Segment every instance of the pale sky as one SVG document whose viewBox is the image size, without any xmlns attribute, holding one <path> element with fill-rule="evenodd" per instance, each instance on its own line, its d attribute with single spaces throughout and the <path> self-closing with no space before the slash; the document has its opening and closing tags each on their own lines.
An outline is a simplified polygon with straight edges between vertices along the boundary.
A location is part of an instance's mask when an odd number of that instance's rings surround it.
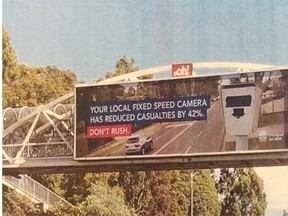
<svg viewBox="0 0 288 216">
<path fill-rule="evenodd" d="M 263 179 L 264 183 L 264 189 L 267 195 L 267 201 L 268 203 L 267 210 L 278 210 L 283 212 L 284 209 L 288 210 L 288 166 L 280 166 L 278 167 L 265 167 L 255 168 L 255 169 L 259 176 Z M 270 215 L 265 214 L 268 216 Z"/>
<path fill-rule="evenodd" d="M 230 61 L 278 65 L 276 66 L 287 65 L 288 53 L 288 5 L 286 0 L 233 0 L 164 0 L 87 0 L 83 1 L 75 0 L 3 0 L 3 23 L 11 36 L 12 44 L 17 54 L 19 62 L 30 65 L 40 66 L 55 65 L 64 70 L 68 69 L 75 72 L 78 78 L 90 83 L 98 77 L 103 77 L 107 71 L 114 71 L 116 61 L 124 55 L 134 58 L 140 69 L 145 69 L 153 67 L 188 62 Z"/>
</svg>

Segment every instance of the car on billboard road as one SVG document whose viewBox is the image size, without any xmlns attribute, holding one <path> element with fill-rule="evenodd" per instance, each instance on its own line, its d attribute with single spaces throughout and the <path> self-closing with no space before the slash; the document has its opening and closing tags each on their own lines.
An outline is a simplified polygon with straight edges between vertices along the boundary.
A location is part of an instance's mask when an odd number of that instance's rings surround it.
<svg viewBox="0 0 288 216">
<path fill-rule="evenodd" d="M 133 154 L 141 154 L 143 155 L 152 150 L 153 146 L 153 141 L 151 137 L 150 136 L 140 135 L 135 135 L 137 134 L 130 136 L 127 140 L 125 146 L 126 155 Z"/>
</svg>

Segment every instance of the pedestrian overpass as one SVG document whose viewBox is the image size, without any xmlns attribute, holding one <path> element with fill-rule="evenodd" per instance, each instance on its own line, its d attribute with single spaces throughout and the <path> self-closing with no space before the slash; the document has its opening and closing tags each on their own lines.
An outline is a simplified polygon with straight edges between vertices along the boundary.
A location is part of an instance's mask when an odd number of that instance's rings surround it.
<svg viewBox="0 0 288 216">
<path fill-rule="evenodd" d="M 247 152 L 225 152 L 187 155 L 175 155 L 166 157 L 160 155 L 152 158 L 138 158 L 124 157 L 120 159 L 89 160 L 77 161 L 73 159 L 74 149 L 74 92 L 71 92 L 59 98 L 56 98 L 47 104 L 36 107 L 8 108 L 2 110 L 2 119 L 3 123 L 2 138 L 2 157 L 3 175 L 54 173 L 96 172 L 105 171 L 153 170 L 170 169 L 188 169 L 232 167 L 255 166 L 267 166 L 288 165 L 288 151 L 284 150 L 279 150 L 255 152 L 251 151 Z M 205 69 L 216 71 L 212 74 L 223 74 L 222 70 L 228 73 L 239 73 L 261 71 L 271 71 L 276 70 L 283 71 L 287 71 L 288 67 L 276 67 L 272 65 L 267 65 L 244 63 L 222 62 L 209 62 L 205 63 L 193 63 L 194 72 L 192 76 L 196 77 L 202 74 L 197 72 Z M 138 71 L 101 81 L 102 84 L 115 83 L 122 81 L 132 81 L 147 75 L 167 75 L 171 77 L 171 65 L 167 65 Z"/>
<path fill-rule="evenodd" d="M 44 186 L 39 183 L 27 175 L 22 175 L 18 177 L 17 178 L 12 176 L 3 176 L 2 179 L 2 184 L 12 189 L 18 193 L 18 194 L 22 195 L 30 200 L 35 203 L 42 205 L 43 210 L 46 211 L 52 206 L 62 203 L 64 205 L 68 207 L 73 208 L 74 206 L 58 195 Z"/>
</svg>

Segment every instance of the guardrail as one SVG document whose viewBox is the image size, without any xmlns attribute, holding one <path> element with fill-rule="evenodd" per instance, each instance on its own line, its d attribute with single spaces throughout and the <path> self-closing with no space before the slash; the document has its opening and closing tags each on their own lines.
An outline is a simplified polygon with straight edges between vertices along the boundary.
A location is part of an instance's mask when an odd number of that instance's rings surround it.
<svg viewBox="0 0 288 216">
<path fill-rule="evenodd" d="M 67 206 L 74 207 L 73 205 L 47 188 L 33 179 L 27 175 L 20 175 L 20 179 L 12 176 L 2 176 L 2 183 L 11 188 L 14 189 L 21 194 L 27 197 L 32 201 L 38 203 L 43 203 L 44 210 L 45 210 L 54 205 L 61 202 L 67 204 Z"/>
</svg>

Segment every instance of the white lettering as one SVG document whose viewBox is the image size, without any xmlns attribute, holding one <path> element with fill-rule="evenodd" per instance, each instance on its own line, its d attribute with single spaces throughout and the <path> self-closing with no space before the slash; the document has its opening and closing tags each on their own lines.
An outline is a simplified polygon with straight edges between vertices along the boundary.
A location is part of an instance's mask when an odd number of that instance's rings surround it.
<svg viewBox="0 0 288 216">
<path fill-rule="evenodd" d="M 96 106 L 90 107 L 91 114 L 101 113 L 106 112 L 108 111 L 108 107 L 106 105 L 104 106 Z"/>
<path fill-rule="evenodd" d="M 116 128 L 112 128 L 111 133 L 111 135 L 118 135 L 129 134 L 128 128 L 126 127 L 120 127 Z"/>
<path fill-rule="evenodd" d="M 179 67 L 176 71 L 173 71 L 173 76 L 186 76 L 190 75 L 189 72 L 190 67 L 188 64 L 186 68 L 183 64 L 180 69 Z"/>
<path fill-rule="evenodd" d="M 90 129 L 89 132 L 89 136 L 96 136 L 108 134 L 110 129 L 108 128 L 97 128 L 93 129 Z"/>
<path fill-rule="evenodd" d="M 173 101 L 164 101 L 162 102 L 154 102 L 154 109 L 171 109 L 175 107 L 175 102 Z"/>
<path fill-rule="evenodd" d="M 109 115 L 105 116 L 105 121 L 106 123 L 125 122 L 131 122 L 135 120 L 135 115 L 133 114 L 125 114 L 121 115 Z"/>
<path fill-rule="evenodd" d="M 133 110 L 138 110 L 136 111 L 141 110 L 150 110 L 152 108 L 152 104 L 150 103 L 137 103 L 133 104 Z"/>
<path fill-rule="evenodd" d="M 184 118 L 185 118 L 186 111 L 181 111 L 181 110 L 177 112 L 177 116 L 179 119 Z"/>
<path fill-rule="evenodd" d="M 189 100 L 179 101 L 177 102 L 177 106 L 178 108 L 193 107 L 200 107 L 207 106 L 207 102 L 204 98 L 203 100 L 201 99 L 195 99 L 193 100 Z"/>
<path fill-rule="evenodd" d="M 90 116 L 90 123 L 102 123 L 103 121 L 103 116 Z"/>
<path fill-rule="evenodd" d="M 117 105 L 110 105 L 109 108 L 110 112 L 120 112 L 127 111 L 131 111 L 129 104 L 121 104 Z"/>
</svg>

